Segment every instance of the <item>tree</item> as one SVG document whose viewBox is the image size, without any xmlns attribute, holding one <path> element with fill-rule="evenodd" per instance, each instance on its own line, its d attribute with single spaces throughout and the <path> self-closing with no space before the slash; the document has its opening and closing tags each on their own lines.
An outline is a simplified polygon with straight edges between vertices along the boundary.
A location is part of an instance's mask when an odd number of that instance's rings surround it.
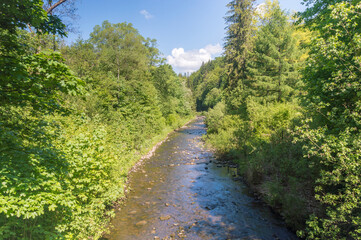
<svg viewBox="0 0 361 240">
<path fill-rule="evenodd" d="M 0 173 L 2 184 L 0 188 L 0 238 L 5 239 L 21 238 L 28 239 L 32 234 L 36 233 L 34 237 L 39 239 L 54 238 L 58 237 L 59 231 L 55 230 L 60 221 L 54 221 L 56 215 L 60 216 L 71 208 L 68 204 L 74 203 L 66 192 L 66 184 L 64 180 L 67 173 L 67 164 L 62 155 L 52 144 L 55 133 L 51 133 L 45 128 L 54 126 L 46 118 L 58 111 L 65 115 L 68 109 L 64 105 L 64 95 L 76 95 L 82 91 L 83 82 L 73 74 L 65 64 L 60 54 L 55 52 L 40 52 L 36 53 L 29 51 L 28 43 L 22 40 L 21 30 L 32 24 L 38 36 L 47 33 L 65 35 L 65 27 L 57 16 L 48 16 L 42 7 L 43 1 L 23 0 L 19 1 L 15 0 L 0 4 L 0 115 Z"/>
<path fill-rule="evenodd" d="M 48 32 L 50 33 L 64 35 L 64 31 L 65 25 L 63 25 L 58 17 L 54 16 L 47 16 L 46 12 L 42 8 L 43 1 L 39 0 L 32 1 L 28 0 L 8 0 L 3 3 L 0 6 L 1 13 L 0 18 L 0 28 L 3 30 L 7 30 L 11 33 L 14 34 L 17 28 L 26 28 L 28 24 L 34 27 L 37 31 Z"/>
<path fill-rule="evenodd" d="M 54 10 L 54 9 L 67 2 L 67 0 L 60 0 L 55 3 L 54 4 L 52 0 L 47 0 L 46 5 L 45 3 L 44 8 L 48 14 L 52 15 Z"/>
<path fill-rule="evenodd" d="M 217 57 L 217 58 L 202 65 L 200 69 L 196 72 L 191 75 L 188 79 L 188 85 L 192 88 L 196 103 L 197 111 L 203 111 L 213 107 L 221 100 L 221 93 L 224 89 L 226 75 L 225 62 L 225 57 Z"/>
<path fill-rule="evenodd" d="M 62 63 L 63 61 L 60 55 L 56 53 L 40 53 L 32 55 L 25 53 L 26 49 L 19 41 L 19 33 L 18 28 L 24 28 L 29 24 L 33 25 L 39 34 L 50 33 L 64 35 L 64 26 L 56 16 L 48 16 L 42 8 L 42 1 L 12 1 L 8 4 L 2 4 L 1 9 L 0 24 L 0 34 L 1 38 L 0 47 L 0 76 L 1 80 L 0 85 L 0 105 L 4 105 L 13 104 L 18 105 L 31 104 L 33 107 L 43 111 L 57 108 L 57 99 L 56 95 L 60 92 L 77 92 L 80 80 L 74 77 L 66 66 Z M 8 18 L 6 21 L 3 17 Z"/>
<path fill-rule="evenodd" d="M 278 102 L 288 100 L 294 91 L 299 74 L 296 66 L 300 53 L 296 45 L 296 40 L 293 36 L 293 26 L 285 12 L 280 9 L 278 1 L 276 0 L 272 2 L 267 1 L 264 10 L 268 15 L 261 17 L 260 25 L 255 37 L 254 48 L 250 56 L 250 61 L 248 61 L 247 69 L 248 77 L 244 79 L 245 85 L 245 91 L 249 91 L 248 95 L 252 96 L 262 102 L 278 101 Z"/>
<path fill-rule="evenodd" d="M 153 83 L 158 92 L 159 103 L 158 104 L 162 113 L 165 118 L 169 118 L 170 114 L 177 114 L 183 116 L 189 114 L 191 110 L 189 91 L 185 86 L 182 77 L 176 75 L 171 66 L 167 64 L 159 66 L 151 71 Z"/>
<path fill-rule="evenodd" d="M 143 74 L 147 69 L 150 60 L 147 57 L 149 53 L 147 48 L 144 43 L 147 42 L 132 25 L 133 24 L 123 23 L 112 24 L 107 21 L 104 21 L 101 26 L 98 25 L 94 27 L 94 30 L 91 34 L 90 42 L 94 44 L 100 55 L 100 62 L 106 71 L 111 71 L 117 78 L 119 80 L 121 76 L 128 80 L 135 77 Z"/>
<path fill-rule="evenodd" d="M 301 21 L 305 21 L 306 25 L 311 28 L 319 26 L 323 24 L 327 23 L 327 19 L 324 18 L 324 16 L 329 15 L 331 12 L 329 7 L 337 3 L 344 2 L 355 2 L 357 1 L 349 0 L 302 0 L 302 4 L 307 6 L 306 10 L 297 14 L 302 18 L 298 19 Z"/>
<path fill-rule="evenodd" d="M 318 17 L 313 19 L 312 29 L 317 30 L 318 36 L 312 41 L 309 61 L 304 72 L 304 79 L 308 93 L 305 99 L 305 104 L 311 116 L 301 130 L 305 152 L 311 166 L 318 171 L 317 182 L 315 198 L 321 203 L 325 210 L 322 214 L 313 214 L 308 222 L 308 227 L 305 235 L 311 239 L 361 239 L 361 206 L 360 202 L 361 196 L 361 166 L 360 162 L 361 136 L 360 130 L 361 126 L 361 85 L 359 80 L 361 76 L 360 61 L 361 46 L 360 41 L 361 30 L 360 25 L 361 6 L 359 1 L 344 1 L 331 6 L 330 1 L 317 1 L 313 8 L 307 10 Z"/>
<path fill-rule="evenodd" d="M 226 97 L 228 107 L 232 111 L 237 111 L 240 107 L 240 100 L 236 100 L 237 96 L 242 95 L 243 87 L 243 80 L 246 76 L 245 72 L 250 50 L 252 49 L 252 41 L 254 30 L 254 0 L 233 0 L 226 6 L 229 8 L 228 15 L 225 19 L 227 24 L 228 24 L 227 29 L 225 48 L 225 54 L 226 58 L 228 75 Z"/>
<path fill-rule="evenodd" d="M 145 42 L 145 46 L 146 46 L 148 50 L 148 54 L 149 62 L 150 66 L 157 66 L 157 64 L 162 64 L 164 60 L 165 59 L 160 59 L 160 52 L 158 48 L 157 47 L 157 43 L 156 39 L 153 39 L 147 38 Z"/>
<path fill-rule="evenodd" d="M 75 26 L 74 22 L 77 20 L 78 16 L 76 12 L 77 11 L 76 2 L 79 0 L 59 0 L 55 1 L 51 0 L 45 0 L 44 3 L 43 7 L 45 11 L 46 11 L 48 15 L 55 15 L 59 17 L 66 26 L 67 31 L 72 32 L 76 32 Z"/>
</svg>

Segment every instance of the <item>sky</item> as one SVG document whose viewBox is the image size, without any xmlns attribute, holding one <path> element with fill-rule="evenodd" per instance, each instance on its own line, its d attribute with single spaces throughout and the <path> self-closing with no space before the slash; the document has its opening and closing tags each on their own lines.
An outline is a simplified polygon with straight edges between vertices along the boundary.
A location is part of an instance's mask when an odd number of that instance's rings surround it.
<svg viewBox="0 0 361 240">
<path fill-rule="evenodd" d="M 139 33 L 146 38 L 148 37 L 157 40 L 158 48 L 164 57 L 177 73 L 190 73 L 198 70 L 202 63 L 221 55 L 223 51 L 226 24 L 224 18 L 227 12 L 227 4 L 231 0 L 100 0 L 78 0 L 78 12 L 79 18 L 76 24 L 78 33 L 69 34 L 67 41 L 70 44 L 79 38 L 88 39 L 90 34 L 93 30 L 94 26 L 99 25 L 106 20 L 112 23 L 116 23 L 125 22 L 132 23 L 134 28 L 138 29 Z M 302 0 L 279 0 L 281 8 L 291 11 L 301 11 L 305 8 L 301 3 Z M 261 4 L 264 0 L 256 0 L 257 4 Z"/>
</svg>

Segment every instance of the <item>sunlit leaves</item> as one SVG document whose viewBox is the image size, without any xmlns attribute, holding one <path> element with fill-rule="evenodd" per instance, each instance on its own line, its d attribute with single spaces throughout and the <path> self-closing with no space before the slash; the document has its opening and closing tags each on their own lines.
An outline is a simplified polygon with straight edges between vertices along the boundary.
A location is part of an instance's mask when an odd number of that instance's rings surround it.
<svg viewBox="0 0 361 240">
<path fill-rule="evenodd" d="M 9 104 L 23 106 L 29 104 L 39 111 L 50 111 L 59 110 L 61 101 L 59 94 L 63 93 L 75 95 L 81 92 L 82 81 L 73 75 L 64 63 L 59 53 L 45 53 L 43 52 L 35 55 L 21 56 L 20 61 L 10 58 L 0 58 L 2 68 L 2 80 L 0 84 L 0 88 L 1 92 L 0 96 L 1 100 L 0 105 Z"/>
<path fill-rule="evenodd" d="M 359 239 L 360 235 L 361 222 L 359 217 L 361 212 L 360 191 L 361 183 L 360 179 L 361 173 L 360 159 L 361 139 L 360 131 L 361 121 L 361 101 L 359 93 L 361 89 L 360 79 L 361 73 L 359 60 L 361 51 L 360 38 L 360 3 L 345 1 L 332 5 L 327 1 L 317 1 L 313 8 L 318 14 L 313 23 L 313 28 L 318 30 L 318 35 L 312 40 L 309 63 L 304 73 L 304 78 L 308 93 L 306 102 L 312 117 L 312 121 L 308 123 L 302 132 L 305 143 L 304 148 L 312 167 L 319 170 L 315 198 L 322 203 L 326 210 L 325 215 L 310 217 L 306 234 L 307 238 Z M 320 6 L 321 2 L 325 7 L 321 10 L 317 10 L 316 6 Z"/>
<path fill-rule="evenodd" d="M 61 23 L 60 19 L 55 16 L 48 16 L 45 10 L 43 10 L 43 0 L 4 0 L 0 5 L 0 28 L 9 30 L 13 34 L 16 32 L 17 28 L 26 28 L 30 26 L 34 27 L 38 31 L 42 33 L 49 33 L 56 34 L 65 35 L 64 28 L 66 27 Z"/>
</svg>

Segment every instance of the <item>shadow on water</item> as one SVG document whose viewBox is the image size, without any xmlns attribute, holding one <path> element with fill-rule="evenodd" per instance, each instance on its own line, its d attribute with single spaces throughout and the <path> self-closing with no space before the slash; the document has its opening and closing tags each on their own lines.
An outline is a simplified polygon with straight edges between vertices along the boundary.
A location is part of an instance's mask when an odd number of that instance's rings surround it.
<svg viewBox="0 0 361 240">
<path fill-rule="evenodd" d="M 130 191 L 121 210 L 117 211 L 116 216 L 112 222 L 113 227 L 107 239 L 222 239 L 298 239 L 295 235 L 287 229 L 282 221 L 260 202 L 251 197 L 248 193 L 247 188 L 243 183 L 232 178 L 236 170 L 217 161 L 211 151 L 204 148 L 201 138 L 206 132 L 202 117 L 187 126 L 173 133 L 141 167 L 130 175 Z"/>
</svg>

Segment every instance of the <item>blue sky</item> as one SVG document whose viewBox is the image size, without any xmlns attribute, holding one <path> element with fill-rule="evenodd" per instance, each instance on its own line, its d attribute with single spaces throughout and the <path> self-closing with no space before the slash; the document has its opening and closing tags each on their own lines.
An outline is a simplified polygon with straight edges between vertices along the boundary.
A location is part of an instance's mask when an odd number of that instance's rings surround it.
<svg viewBox="0 0 361 240">
<path fill-rule="evenodd" d="M 224 17 L 227 11 L 226 5 L 230 0 L 101 0 L 80 0 L 78 4 L 78 13 L 80 17 L 77 24 L 79 33 L 69 35 L 68 42 L 71 42 L 80 37 L 87 40 L 95 25 L 100 25 L 105 19 L 112 23 L 125 22 L 132 23 L 142 36 L 156 39 L 158 43 L 158 47 L 164 56 L 177 72 L 191 72 L 197 70 L 202 62 L 219 55 L 221 53 L 225 34 L 225 24 Z M 301 0 L 279 0 L 281 7 L 290 10 L 302 10 Z M 257 0 L 258 4 L 262 3 L 262 0 Z"/>
</svg>

